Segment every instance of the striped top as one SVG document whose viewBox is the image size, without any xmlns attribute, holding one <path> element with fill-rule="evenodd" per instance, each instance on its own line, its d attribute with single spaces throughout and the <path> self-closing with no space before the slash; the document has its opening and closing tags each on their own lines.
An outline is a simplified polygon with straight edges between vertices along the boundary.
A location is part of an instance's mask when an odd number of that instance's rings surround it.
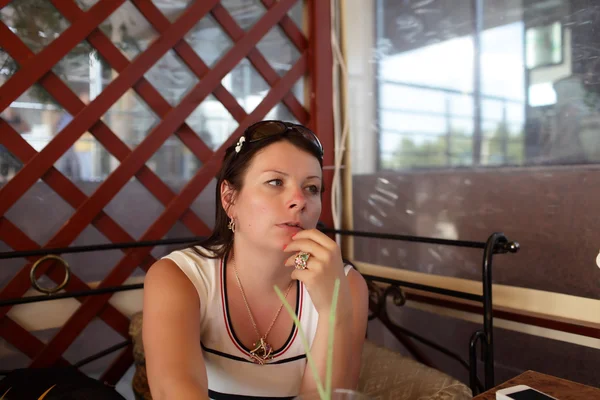
<svg viewBox="0 0 600 400">
<path fill-rule="evenodd" d="M 227 296 L 228 290 L 225 277 L 226 263 L 221 259 L 210 259 L 201 256 L 190 249 L 175 251 L 164 257 L 173 261 L 186 275 L 194 285 L 200 298 L 201 326 L 201 344 L 207 373 L 210 398 L 215 400 L 226 399 L 291 399 L 298 395 L 306 364 L 306 355 L 295 324 L 284 345 L 272 353 L 273 358 L 264 365 L 258 365 L 251 361 L 250 350 L 238 340 L 230 322 Z M 297 291 L 296 312 L 308 341 L 311 346 L 315 336 L 318 319 L 318 314 L 303 284 L 297 280 Z M 351 267 L 347 265 L 345 269 L 346 275 Z"/>
</svg>

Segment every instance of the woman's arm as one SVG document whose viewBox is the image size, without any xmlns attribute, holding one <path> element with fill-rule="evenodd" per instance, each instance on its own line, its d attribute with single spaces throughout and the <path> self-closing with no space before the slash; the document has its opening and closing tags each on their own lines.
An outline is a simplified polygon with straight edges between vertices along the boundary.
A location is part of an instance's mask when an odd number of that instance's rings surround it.
<svg viewBox="0 0 600 400">
<path fill-rule="evenodd" d="M 368 289 L 363 277 L 356 270 L 350 270 L 347 277 L 349 293 L 345 294 L 340 290 L 334 332 L 334 344 L 332 374 L 332 388 L 346 388 L 355 390 L 358 383 L 362 351 L 368 318 Z M 321 381 L 325 384 L 329 327 L 329 314 L 320 314 L 315 337 L 311 349 L 311 354 L 317 367 Z M 308 393 L 318 391 L 309 365 L 307 364 L 302 382 L 301 393 Z"/>
<path fill-rule="evenodd" d="M 173 261 L 164 259 L 156 262 L 147 273 L 144 284 L 143 327 L 142 331 L 148 380 L 152 396 L 154 400 L 174 399 L 178 400 L 197 399 L 208 399 L 207 375 L 200 345 L 200 301 L 193 285 Z"/>
</svg>

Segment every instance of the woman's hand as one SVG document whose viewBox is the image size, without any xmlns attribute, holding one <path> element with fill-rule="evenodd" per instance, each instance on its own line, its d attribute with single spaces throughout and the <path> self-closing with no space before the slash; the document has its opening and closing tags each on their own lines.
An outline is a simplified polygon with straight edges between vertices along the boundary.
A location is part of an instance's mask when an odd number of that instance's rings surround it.
<svg viewBox="0 0 600 400">
<path fill-rule="evenodd" d="M 344 271 L 344 267 L 340 249 L 336 242 L 323 233 L 315 229 L 302 230 L 294 236 L 289 244 L 284 248 L 284 252 L 295 252 L 286 262 L 286 266 L 294 267 L 294 261 L 299 252 L 305 252 L 310 254 L 307 264 L 307 268 L 303 270 L 295 269 L 292 273 L 292 278 L 303 281 L 319 314 L 328 316 L 331 308 L 335 280 L 339 277 L 340 283 L 337 312 L 337 317 L 351 316 L 351 306 L 348 283 Z"/>
<path fill-rule="evenodd" d="M 352 270 L 346 276 L 340 250 L 337 243 L 321 232 L 315 229 L 301 231 L 295 235 L 290 243 L 284 248 L 284 252 L 294 252 L 284 265 L 293 267 L 295 258 L 299 252 L 310 253 L 306 269 L 302 270 L 295 269 L 290 276 L 303 282 L 319 315 L 316 331 L 310 351 L 313 356 L 320 380 L 324 383 L 330 352 L 329 338 L 332 333 L 334 346 L 332 364 L 332 387 L 356 389 L 358 381 L 362 350 L 368 317 L 368 290 L 364 280 L 358 271 Z M 309 393 L 317 390 L 317 385 L 309 366 L 307 364 L 301 386 L 301 393 Z M 340 280 L 339 295 L 336 310 L 336 322 L 331 332 L 329 318 L 332 306 L 333 292 L 336 279 Z"/>
</svg>

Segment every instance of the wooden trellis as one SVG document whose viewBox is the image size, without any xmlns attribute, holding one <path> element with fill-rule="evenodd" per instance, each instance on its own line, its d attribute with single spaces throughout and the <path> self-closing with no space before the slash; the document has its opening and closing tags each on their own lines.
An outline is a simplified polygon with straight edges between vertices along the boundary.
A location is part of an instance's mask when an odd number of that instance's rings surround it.
<svg viewBox="0 0 600 400">
<path fill-rule="evenodd" d="M 0 110 L 4 110 L 34 84 L 40 84 L 73 118 L 72 122 L 56 135 L 44 149 L 38 152 L 7 123 L 0 119 L 0 143 L 24 164 L 22 169 L 0 189 L 0 239 L 14 250 L 68 247 L 89 224 L 113 242 L 130 242 L 136 240 L 103 210 L 133 176 L 165 207 L 163 211 L 138 240 L 160 240 L 179 220 L 195 235 L 206 235 L 209 229 L 189 206 L 212 179 L 219 167 L 225 148 L 233 143 L 248 125 L 262 118 L 281 101 L 299 122 L 308 125 L 318 133 L 326 149 L 325 165 L 333 165 L 333 120 L 330 31 L 330 1 L 307 0 L 308 38 L 286 13 L 298 0 L 260 0 L 267 11 L 251 29 L 244 31 L 218 0 L 194 1 L 172 24 L 150 0 L 130 0 L 160 36 L 131 62 L 98 27 L 126 0 L 100 1 L 85 12 L 72 0 L 49 0 L 71 25 L 37 55 L 4 23 L 0 23 L 0 45 L 19 65 L 19 69 L 0 87 Z M 31 359 L 31 367 L 43 367 L 66 362 L 62 355 L 96 316 L 124 337 L 128 337 L 129 319 L 108 303 L 111 294 L 80 298 L 80 306 L 53 338 L 45 344 L 6 315 L 11 307 L 0 308 L 0 336 Z M 4 215 L 40 178 L 76 211 L 46 244 L 39 246 Z M 87 106 L 51 69 L 84 39 L 85 39 L 119 75 Z M 89 197 L 54 167 L 55 163 L 85 132 L 90 132 L 101 145 L 119 161 L 119 165 Z M 100 119 L 131 88 L 160 119 L 140 144 L 132 150 Z M 179 193 L 175 193 L 145 164 L 171 135 L 175 135 L 203 164 Z M 175 106 L 171 106 L 143 76 L 168 50 L 173 50 L 199 81 Z M 198 105 L 211 94 L 224 106 L 239 125 L 218 150 L 212 151 L 185 121 Z M 221 85 L 221 80 L 246 57 L 270 87 L 268 94 L 250 114 L 246 113 L 231 93 Z M 213 67 L 209 68 L 182 37 L 209 12 L 234 44 Z M 256 46 L 263 36 L 277 24 L 301 54 L 287 74 L 280 77 Z M 123 257 L 100 283 L 99 288 L 122 285 L 138 265 L 146 270 L 155 260 L 151 255 L 151 247 L 123 250 Z M 0 299 L 20 297 L 30 288 L 29 271 L 38 257 L 32 257 L 0 292 Z M 132 363 L 132 348 L 125 348 L 100 378 L 115 384 Z M 310 104 L 308 111 L 290 90 L 299 79 L 308 79 Z M 47 262 L 38 268 L 38 277 L 45 274 L 59 284 L 64 277 L 59 264 Z M 65 290 L 69 292 L 89 289 L 87 283 L 73 274 Z M 331 223 L 329 200 L 325 197 L 323 222 Z M 328 170 L 325 175 L 327 187 L 331 187 L 332 172 Z M 0 9 L 11 2 L 0 0 Z"/>
</svg>

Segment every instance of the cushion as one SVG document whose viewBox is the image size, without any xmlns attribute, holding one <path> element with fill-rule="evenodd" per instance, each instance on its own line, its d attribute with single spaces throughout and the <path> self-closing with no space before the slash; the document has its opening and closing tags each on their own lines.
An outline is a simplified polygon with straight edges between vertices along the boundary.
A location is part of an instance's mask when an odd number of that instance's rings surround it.
<svg viewBox="0 0 600 400">
<path fill-rule="evenodd" d="M 470 388 L 461 382 L 439 371 L 414 360 L 403 356 L 399 353 L 377 345 L 367 340 L 364 344 L 361 365 L 358 390 L 373 399 L 432 400 L 454 400 L 472 399 L 472 394 Z"/>
<path fill-rule="evenodd" d="M 142 313 L 138 312 L 133 315 L 130 322 L 129 329 L 129 333 L 132 339 L 133 345 L 133 350 L 134 362 L 136 366 L 145 364 L 145 358 L 143 346 L 142 333 Z"/>
</svg>

